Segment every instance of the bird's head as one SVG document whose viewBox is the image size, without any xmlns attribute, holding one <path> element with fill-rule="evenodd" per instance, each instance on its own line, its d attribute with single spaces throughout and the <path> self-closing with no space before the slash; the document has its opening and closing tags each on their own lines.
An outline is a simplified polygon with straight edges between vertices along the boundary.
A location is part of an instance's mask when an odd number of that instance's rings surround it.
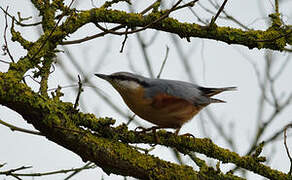
<svg viewBox="0 0 292 180">
<path fill-rule="evenodd" d="M 109 75 L 101 74 L 94 74 L 98 77 L 103 79 L 107 81 L 117 90 L 121 93 L 125 92 L 126 91 L 131 92 L 135 90 L 137 90 L 141 88 L 145 88 L 149 84 L 146 82 L 148 78 L 146 78 L 142 76 L 126 72 L 117 72 Z"/>
</svg>

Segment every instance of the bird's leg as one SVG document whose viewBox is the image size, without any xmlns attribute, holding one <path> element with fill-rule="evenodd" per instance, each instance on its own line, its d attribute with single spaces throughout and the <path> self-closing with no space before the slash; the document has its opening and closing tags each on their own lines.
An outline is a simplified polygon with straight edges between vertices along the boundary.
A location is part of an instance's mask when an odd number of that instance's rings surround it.
<svg viewBox="0 0 292 180">
<path fill-rule="evenodd" d="M 176 129 L 175 134 L 176 135 L 178 135 L 179 131 L 180 131 L 181 127 L 180 127 Z"/>
<path fill-rule="evenodd" d="M 135 130 L 137 133 L 137 129 L 141 129 L 143 130 L 138 132 L 144 133 L 148 131 L 152 131 L 153 134 L 156 142 L 153 146 L 152 144 L 152 147 L 157 145 L 160 141 L 158 135 L 157 137 L 156 131 L 157 129 L 161 129 L 161 127 L 155 126 L 149 128 L 145 128 L 138 126 L 140 127 L 135 128 L 134 132 Z"/>
</svg>

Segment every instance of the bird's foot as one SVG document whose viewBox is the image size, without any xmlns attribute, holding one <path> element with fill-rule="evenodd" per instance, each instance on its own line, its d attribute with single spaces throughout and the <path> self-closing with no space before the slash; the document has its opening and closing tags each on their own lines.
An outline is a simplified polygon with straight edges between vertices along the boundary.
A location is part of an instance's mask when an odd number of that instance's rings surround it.
<svg viewBox="0 0 292 180">
<path fill-rule="evenodd" d="M 144 132 L 153 131 L 151 132 L 156 133 L 156 130 L 161 128 L 157 126 L 149 127 L 151 128 L 146 128 L 139 126 L 140 127 L 136 127 L 134 131 L 137 132 L 146 133 Z M 137 131 L 140 129 L 142 131 Z"/>
<path fill-rule="evenodd" d="M 195 136 L 189 133 L 186 133 L 179 136 L 183 136 L 195 138 Z"/>
<path fill-rule="evenodd" d="M 157 145 L 158 143 L 159 145 L 160 140 L 156 133 L 157 128 L 158 129 L 162 129 L 160 127 L 156 126 L 155 126 L 148 128 L 140 127 L 140 126 L 134 129 L 136 130 L 133 131 L 137 132 L 144 133 L 148 131 L 152 131 L 153 135 L 154 133 L 155 142 L 152 146 L 151 144 L 152 147 Z M 136 131 L 139 129 L 141 129 L 141 131 Z"/>
</svg>

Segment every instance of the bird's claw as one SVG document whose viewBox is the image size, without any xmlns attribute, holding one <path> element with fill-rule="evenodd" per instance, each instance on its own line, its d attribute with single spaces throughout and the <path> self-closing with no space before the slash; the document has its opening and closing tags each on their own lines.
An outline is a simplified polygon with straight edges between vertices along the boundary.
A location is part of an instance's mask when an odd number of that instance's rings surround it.
<svg viewBox="0 0 292 180">
<path fill-rule="evenodd" d="M 186 133 L 179 136 L 183 136 L 195 138 L 195 136 L 189 133 Z"/>
<path fill-rule="evenodd" d="M 154 133 L 155 140 L 155 144 L 151 145 L 153 147 L 157 145 L 158 143 L 159 145 L 160 140 L 156 133 L 156 130 L 161 128 L 157 126 L 155 126 L 148 128 L 140 127 L 140 126 L 136 128 L 135 128 L 134 132 L 135 130 L 135 132 L 144 133 L 148 131 L 152 131 L 153 135 Z M 136 130 L 140 129 L 143 131 L 138 131 Z"/>
<path fill-rule="evenodd" d="M 149 128 L 145 128 L 140 126 L 138 128 L 137 126 L 134 130 L 135 132 L 139 132 L 144 133 L 150 131 L 154 132 L 155 133 L 157 129 L 161 129 L 159 128 L 161 127 L 155 126 Z M 140 129 L 141 129 L 141 131 L 136 131 Z"/>
</svg>

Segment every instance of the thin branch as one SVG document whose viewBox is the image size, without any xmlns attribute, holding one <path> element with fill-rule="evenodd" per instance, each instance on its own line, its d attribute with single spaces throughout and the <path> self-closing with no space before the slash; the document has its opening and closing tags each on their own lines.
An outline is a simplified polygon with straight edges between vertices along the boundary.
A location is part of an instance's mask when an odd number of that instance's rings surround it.
<svg viewBox="0 0 292 180">
<path fill-rule="evenodd" d="M 174 34 L 169 34 L 171 39 L 172 40 L 174 45 L 175 45 L 175 48 L 179 56 L 179 57 L 181 60 L 186 73 L 187 74 L 190 81 L 194 83 L 195 81 L 196 83 L 196 80 L 194 76 L 193 75 L 191 67 L 192 67 L 189 62 L 188 59 L 185 54 L 182 47 L 181 46 L 179 41 L 178 40 L 177 36 L 173 35 Z"/>
<path fill-rule="evenodd" d="M 227 17 L 221 17 L 224 18 L 228 19 L 232 21 L 233 21 L 233 22 L 246 30 L 252 30 L 250 28 L 242 23 L 237 19 L 234 17 L 230 15 L 224 10 L 221 12 Z"/>
<path fill-rule="evenodd" d="M 151 78 L 154 78 L 154 74 L 153 69 L 151 65 L 151 62 L 149 58 L 149 54 L 147 53 L 146 46 L 143 39 L 139 33 L 137 33 L 136 36 L 137 36 L 138 42 L 141 48 L 143 55 L 146 65 L 148 72 Z"/>
<path fill-rule="evenodd" d="M 165 65 L 166 61 L 168 57 L 169 52 L 169 48 L 170 47 L 166 46 L 166 52 L 165 57 L 162 64 L 159 72 L 157 76 L 158 80 L 159 79 L 161 75 Z"/>
<path fill-rule="evenodd" d="M 58 174 L 71 172 L 74 171 L 80 171 L 86 169 L 91 169 L 96 167 L 96 165 L 92 165 L 88 166 L 85 166 L 80 168 L 76 168 L 61 170 L 48 172 L 42 173 L 13 173 L 20 170 L 28 169 L 26 168 L 32 168 L 30 167 L 24 167 L 24 166 L 19 168 L 6 171 L 4 171 L 0 172 L 0 174 L 3 174 L 7 176 L 29 176 L 33 177 L 38 176 L 42 176 Z"/>
<path fill-rule="evenodd" d="M 0 124 L 1 124 L 9 128 L 13 131 L 17 131 L 26 133 L 31 134 L 43 136 L 43 134 L 41 132 L 35 131 L 30 130 L 18 127 L 10 124 L 4 121 L 3 122 L 0 118 Z"/>
<path fill-rule="evenodd" d="M 20 178 L 15 174 L 14 173 L 14 172 L 30 168 L 33 166 L 23 166 L 18 168 L 8 170 L 6 171 L 0 171 L 0 176 L 2 174 L 7 176 L 11 176 L 19 180 L 23 180 Z"/>
<path fill-rule="evenodd" d="M 71 174 L 65 178 L 63 179 L 66 180 L 67 180 L 71 178 L 82 171 L 93 165 L 93 163 L 91 162 L 89 162 L 82 167 L 78 169 L 74 169 L 76 170 Z"/>
<path fill-rule="evenodd" d="M 288 63 L 291 61 L 292 53 L 289 53 L 289 54 L 285 60 L 284 63 L 283 62 L 278 71 L 279 72 L 276 72 L 274 76 L 271 78 L 274 80 L 278 79 L 284 71 L 284 68 L 287 67 Z"/>
<path fill-rule="evenodd" d="M 64 41 L 61 43 L 59 44 L 63 45 L 67 45 L 76 44 L 88 41 L 99 37 L 103 37 L 105 35 L 109 33 L 110 32 L 103 32 L 90 36 L 88 36 L 84 38 L 76 40 L 68 41 Z M 118 30 L 126 26 L 124 25 L 121 25 L 117 26 L 113 28 L 110 29 L 110 31 L 113 31 Z"/>
<path fill-rule="evenodd" d="M 80 96 L 83 91 L 81 77 L 80 79 L 80 75 L 78 75 L 78 92 L 74 105 L 74 109 L 76 109 L 79 103 Z"/>
<path fill-rule="evenodd" d="M 127 33 L 129 28 L 127 26 L 126 31 L 125 37 L 122 43 L 122 46 L 120 50 L 120 53 L 122 53 L 127 39 L 128 39 L 128 33 Z"/>
<path fill-rule="evenodd" d="M 218 17 L 223 10 L 228 0 L 224 0 L 223 4 L 221 6 L 216 14 L 214 18 L 213 17 L 210 23 L 209 27 L 212 27 Z"/>
<path fill-rule="evenodd" d="M 149 41 L 145 43 L 146 46 L 150 46 L 153 42 L 154 44 L 154 42 L 157 38 L 156 39 L 157 35 L 158 37 L 159 31 L 155 31 L 153 36 L 151 37 Z"/>
<path fill-rule="evenodd" d="M 171 153 L 172 151 L 173 155 L 177 161 L 180 165 L 184 165 L 185 164 L 182 159 L 181 155 L 178 150 L 174 149 L 176 148 L 171 148 Z"/>
<path fill-rule="evenodd" d="M 0 62 L 7 64 L 9 64 L 11 63 L 4 60 L 1 60 L 0 58 Z"/>
<path fill-rule="evenodd" d="M 266 53 L 266 76 L 270 84 L 270 90 L 273 100 L 273 105 L 277 111 L 278 107 L 279 109 L 279 104 L 277 96 L 275 90 L 275 80 L 277 79 L 273 79 L 271 74 L 273 62 L 272 55 L 270 53 Z"/>
<path fill-rule="evenodd" d="M 209 22 L 205 21 L 199 17 L 199 16 L 190 6 L 189 9 L 193 15 L 197 18 L 197 20 L 205 25 L 209 24 L 207 23 Z"/>
<path fill-rule="evenodd" d="M 131 115 L 133 116 L 129 116 L 129 118 L 126 124 L 127 126 L 133 121 L 136 116 L 136 114 Z"/>
<path fill-rule="evenodd" d="M 16 19 L 15 17 L 11 15 L 1 7 L 0 7 L 2 11 L 12 19 L 15 19 L 16 24 L 24 27 L 33 26 L 39 25 L 43 22 L 39 22 L 28 24 L 21 23 L 21 21 L 20 20 L 22 19 L 17 20 Z"/>
<path fill-rule="evenodd" d="M 222 12 L 225 16 L 226 17 L 219 15 L 218 19 L 219 18 L 232 20 L 231 21 L 243 28 L 247 30 L 250 30 L 250 28 L 242 23 L 234 17 L 232 16 L 223 9 Z M 215 12 L 212 11 L 203 5 L 201 4 L 198 5 L 202 8 L 207 12 L 211 14 L 215 15 Z M 213 1 L 209 0 L 209 2 L 214 8 L 218 8 L 218 4 L 215 4 Z"/>
<path fill-rule="evenodd" d="M 64 41 L 60 44 L 63 45 L 67 45 L 80 43 L 91 40 L 96 38 L 101 37 L 109 33 L 110 32 L 103 32 L 90 36 L 88 36 L 84 38 L 76 40 L 68 41 Z M 156 1 L 142 11 L 139 13 L 143 15 L 149 11 L 156 5 L 157 1 Z M 111 28 L 110 31 L 115 31 L 125 27 L 125 25 L 118 25 L 118 26 Z"/>
<path fill-rule="evenodd" d="M 4 36 L 5 50 L 8 54 L 12 62 L 15 63 L 15 62 L 12 55 L 11 54 L 8 47 L 7 38 L 6 39 L 8 24 L 7 17 L 7 13 L 5 13 L 5 23 Z M 8 7 L 9 8 L 7 5 L 6 11 L 8 11 Z M 1 9 L 5 12 L 2 8 Z"/>
<path fill-rule="evenodd" d="M 279 13 L 279 1 L 277 0 L 275 0 L 275 12 L 278 13 Z"/>
<path fill-rule="evenodd" d="M 292 158 L 289 151 L 287 144 L 286 140 L 287 142 L 287 134 L 286 133 L 287 129 L 292 127 L 292 124 L 288 124 L 285 129 L 284 132 L 284 144 L 288 157 L 290 161 L 290 169 L 288 173 L 291 177 L 292 169 Z"/>
<path fill-rule="evenodd" d="M 25 75 L 24 77 L 23 75 L 23 79 L 25 82 L 25 78 L 28 77 L 30 78 L 35 82 L 39 84 L 41 83 L 41 82 L 37 80 L 30 75 Z"/>
</svg>

